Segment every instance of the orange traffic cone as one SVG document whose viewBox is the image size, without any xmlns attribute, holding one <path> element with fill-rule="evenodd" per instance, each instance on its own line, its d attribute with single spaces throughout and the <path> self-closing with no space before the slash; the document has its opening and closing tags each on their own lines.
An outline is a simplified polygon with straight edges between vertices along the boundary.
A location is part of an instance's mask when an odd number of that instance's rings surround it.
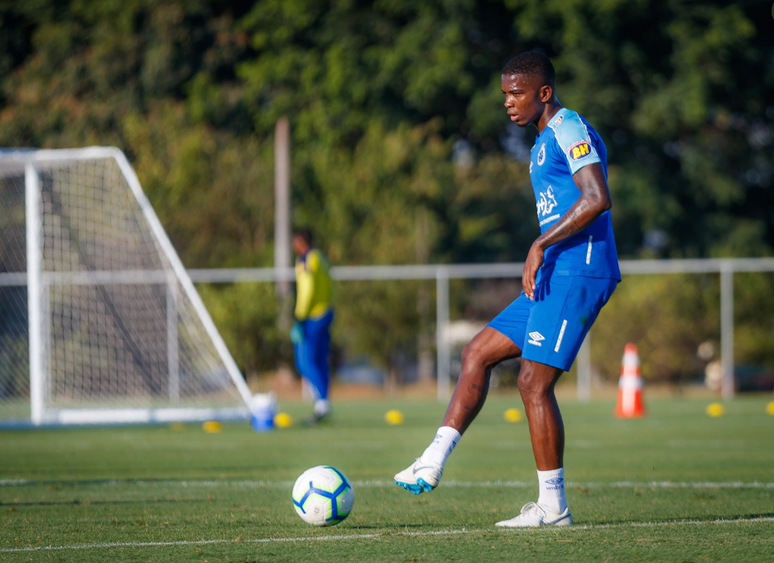
<svg viewBox="0 0 774 563">
<path fill-rule="evenodd" d="M 625 347 L 619 384 L 619 389 L 617 405 L 615 411 L 615 415 L 621 418 L 630 418 L 643 416 L 645 412 L 642 395 L 642 381 L 640 371 L 640 362 L 638 352 L 636 345 L 632 343 L 628 343 Z"/>
</svg>

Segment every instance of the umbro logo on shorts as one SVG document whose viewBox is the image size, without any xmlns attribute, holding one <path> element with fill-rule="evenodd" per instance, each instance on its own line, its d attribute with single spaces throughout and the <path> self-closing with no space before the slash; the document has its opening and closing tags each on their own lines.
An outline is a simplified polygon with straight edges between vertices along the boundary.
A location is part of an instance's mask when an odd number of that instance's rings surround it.
<svg viewBox="0 0 774 563">
<path fill-rule="evenodd" d="M 529 338 L 528 343 L 539 347 L 542 346 L 541 341 L 545 340 L 545 337 L 537 331 L 532 331 L 534 332 L 529 333 Z"/>
</svg>

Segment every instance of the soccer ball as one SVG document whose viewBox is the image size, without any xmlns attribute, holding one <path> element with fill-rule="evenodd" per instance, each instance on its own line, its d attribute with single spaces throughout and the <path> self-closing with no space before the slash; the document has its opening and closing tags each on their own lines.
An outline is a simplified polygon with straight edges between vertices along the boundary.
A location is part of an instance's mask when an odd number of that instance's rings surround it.
<svg viewBox="0 0 774 563">
<path fill-rule="evenodd" d="M 335 525 L 346 519 L 352 509 L 354 501 L 354 492 L 346 476 L 336 468 L 320 465 L 307 470 L 299 476 L 294 485 L 292 493 L 293 505 L 298 515 L 306 522 L 315 526 L 330 526 Z"/>
</svg>

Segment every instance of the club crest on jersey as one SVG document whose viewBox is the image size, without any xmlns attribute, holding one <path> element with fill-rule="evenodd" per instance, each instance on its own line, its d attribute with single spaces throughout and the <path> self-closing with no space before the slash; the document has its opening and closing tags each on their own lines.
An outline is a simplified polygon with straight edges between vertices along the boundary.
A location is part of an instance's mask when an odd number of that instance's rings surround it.
<svg viewBox="0 0 774 563">
<path fill-rule="evenodd" d="M 545 159 L 545 143 L 543 143 L 540 148 L 538 153 L 537 160 L 538 165 L 540 166 L 544 163 Z"/>
<path fill-rule="evenodd" d="M 590 144 L 586 141 L 580 141 L 571 146 L 568 151 L 569 156 L 573 160 L 577 160 L 586 156 L 590 154 Z"/>
</svg>

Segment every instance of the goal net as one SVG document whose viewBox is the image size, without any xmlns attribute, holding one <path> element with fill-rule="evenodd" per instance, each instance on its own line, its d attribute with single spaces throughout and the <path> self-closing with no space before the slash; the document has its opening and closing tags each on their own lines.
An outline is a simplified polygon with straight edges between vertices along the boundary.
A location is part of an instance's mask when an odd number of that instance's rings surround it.
<svg viewBox="0 0 774 563">
<path fill-rule="evenodd" d="M 142 423 L 248 417 L 248 388 L 149 203 L 127 159 L 117 148 L 93 148 L 68 150 L 0 151 L 0 424 Z"/>
</svg>

